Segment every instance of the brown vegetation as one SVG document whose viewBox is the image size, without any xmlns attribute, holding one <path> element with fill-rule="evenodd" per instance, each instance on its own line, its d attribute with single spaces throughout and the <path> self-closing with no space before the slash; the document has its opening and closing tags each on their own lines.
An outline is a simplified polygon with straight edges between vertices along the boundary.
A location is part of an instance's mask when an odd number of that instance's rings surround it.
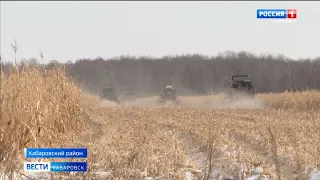
<svg viewBox="0 0 320 180">
<path fill-rule="evenodd" d="M 45 71 L 40 71 L 35 67 L 23 68 L 13 67 L 7 75 L 1 74 L 1 114 L 0 129 L 1 151 L 2 155 L 0 169 L 7 171 L 16 170 L 21 170 L 22 165 L 20 163 L 24 155 L 23 147 L 55 147 L 64 145 L 63 135 L 70 132 L 73 134 L 80 129 L 82 123 L 80 117 L 81 110 L 79 105 L 81 93 L 80 89 L 66 77 L 64 69 L 57 69 Z"/>
<path fill-rule="evenodd" d="M 257 96 L 258 98 L 263 99 L 266 106 L 274 109 L 283 110 L 304 111 L 320 111 L 320 95 L 319 91 L 311 90 L 306 90 L 308 91 L 296 92 L 294 93 L 286 91 L 285 92 L 280 94 L 272 93 L 267 93 L 261 94 Z"/>
<path fill-rule="evenodd" d="M 21 164 L 24 160 L 23 155 L 23 147 L 68 147 L 83 146 L 89 148 L 89 158 L 90 172 L 86 175 L 88 179 L 97 176 L 93 171 L 108 171 L 117 179 L 138 179 L 142 176 L 164 176 L 168 179 L 184 179 L 185 168 L 199 168 L 204 170 L 206 166 L 200 167 L 197 155 L 188 153 L 187 147 L 199 148 L 198 154 L 210 155 L 212 159 L 210 165 L 213 172 L 220 167 L 222 172 L 235 175 L 241 171 L 240 165 L 245 164 L 250 168 L 257 166 L 263 167 L 266 175 L 273 179 L 277 179 L 277 175 L 285 179 L 291 179 L 295 176 L 303 176 L 304 168 L 308 166 L 314 167 L 320 165 L 320 138 L 319 91 L 309 91 L 298 93 L 287 92 L 280 94 L 260 94 L 256 97 L 265 103 L 265 109 L 222 109 L 183 107 L 109 106 L 105 106 L 95 97 L 81 93 L 80 89 L 65 76 L 63 69 L 54 69 L 45 71 L 34 68 L 26 68 L 19 71 L 13 68 L 8 75 L 1 74 L 1 119 L 0 134 L 2 159 L 0 169 L 7 171 L 21 171 Z M 200 107 L 205 104 L 220 100 L 221 96 L 207 96 L 205 97 L 180 97 L 182 102 Z"/>
</svg>

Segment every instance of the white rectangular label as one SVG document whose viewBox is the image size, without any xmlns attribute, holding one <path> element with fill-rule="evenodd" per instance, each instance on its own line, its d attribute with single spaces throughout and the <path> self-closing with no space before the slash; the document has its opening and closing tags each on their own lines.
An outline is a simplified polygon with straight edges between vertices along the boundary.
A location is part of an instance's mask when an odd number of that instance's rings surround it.
<svg viewBox="0 0 320 180">
<path fill-rule="evenodd" d="M 50 172 L 50 162 L 24 162 L 24 171 L 31 172 Z"/>
</svg>

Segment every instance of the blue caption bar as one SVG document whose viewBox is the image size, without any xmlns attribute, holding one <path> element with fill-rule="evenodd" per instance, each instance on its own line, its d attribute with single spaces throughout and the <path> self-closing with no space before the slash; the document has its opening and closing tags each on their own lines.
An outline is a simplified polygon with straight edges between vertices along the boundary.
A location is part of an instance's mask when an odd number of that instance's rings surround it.
<svg viewBox="0 0 320 180">
<path fill-rule="evenodd" d="M 50 162 L 50 172 L 86 172 L 87 170 L 87 162 Z"/>
<path fill-rule="evenodd" d="M 25 151 L 25 157 L 28 158 L 87 158 L 88 154 L 87 148 L 26 148 Z"/>
<path fill-rule="evenodd" d="M 287 17 L 287 10 L 285 9 L 257 9 L 257 18 L 260 19 L 286 19 Z"/>
</svg>

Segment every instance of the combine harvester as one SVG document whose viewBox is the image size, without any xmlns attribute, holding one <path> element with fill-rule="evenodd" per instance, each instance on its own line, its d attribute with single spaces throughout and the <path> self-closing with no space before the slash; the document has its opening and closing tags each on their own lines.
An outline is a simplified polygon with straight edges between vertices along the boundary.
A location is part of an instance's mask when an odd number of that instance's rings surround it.
<svg viewBox="0 0 320 180">
<path fill-rule="evenodd" d="M 103 100 L 107 100 L 117 103 L 115 104 L 120 104 L 120 100 L 118 99 L 118 95 L 114 87 L 110 85 L 109 85 L 105 87 L 104 86 L 102 93 L 101 91 L 100 98 Z"/>
<path fill-rule="evenodd" d="M 165 86 L 160 95 L 158 99 L 157 100 L 157 105 L 163 105 L 167 103 L 169 101 L 171 101 L 174 105 L 178 105 L 180 104 L 177 99 L 177 95 L 176 90 L 172 85 L 165 85 Z"/>
<path fill-rule="evenodd" d="M 107 85 L 109 86 L 104 87 L 103 91 L 101 92 L 100 97 L 102 100 L 108 100 L 112 102 L 114 102 L 119 105 L 119 104 L 128 103 L 133 103 L 137 101 L 137 97 L 133 91 L 129 91 L 123 92 L 119 94 L 117 93 L 115 89 L 112 85 Z"/>
<path fill-rule="evenodd" d="M 227 90 L 225 98 L 226 103 L 230 105 L 231 104 L 236 103 L 236 104 L 240 103 L 239 105 L 240 107 L 242 103 L 247 102 L 253 102 L 253 101 L 255 98 L 255 89 L 250 80 L 248 75 L 234 75 L 233 74 L 232 79 L 230 82 L 230 87 L 228 91 Z"/>
</svg>

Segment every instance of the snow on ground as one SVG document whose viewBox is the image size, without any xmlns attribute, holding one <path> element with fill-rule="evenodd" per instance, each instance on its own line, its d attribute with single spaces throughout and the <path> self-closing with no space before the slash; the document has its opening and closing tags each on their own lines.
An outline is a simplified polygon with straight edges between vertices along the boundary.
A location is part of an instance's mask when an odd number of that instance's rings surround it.
<svg viewBox="0 0 320 180">
<path fill-rule="evenodd" d="M 309 177 L 310 177 L 310 180 L 320 180 L 320 170 L 315 170 L 313 171 L 312 171 Z"/>
</svg>

